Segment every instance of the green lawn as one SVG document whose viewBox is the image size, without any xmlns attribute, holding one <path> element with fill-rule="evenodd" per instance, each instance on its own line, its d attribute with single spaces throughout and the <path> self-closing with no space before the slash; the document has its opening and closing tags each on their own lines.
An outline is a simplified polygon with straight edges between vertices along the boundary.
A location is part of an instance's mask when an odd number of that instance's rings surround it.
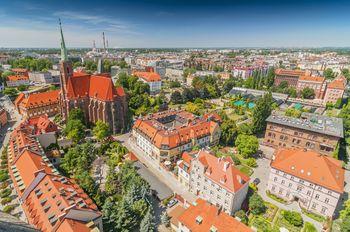
<svg viewBox="0 0 350 232">
<path fill-rule="evenodd" d="M 235 166 L 243 173 L 249 176 L 251 176 L 253 173 L 253 169 L 245 165 L 241 165 L 243 164 Z"/>
<path fill-rule="evenodd" d="M 266 191 L 267 196 L 276 201 L 280 203 L 284 204 L 288 203 L 283 199 L 278 197 L 273 194 L 272 194 L 268 191 Z"/>
<path fill-rule="evenodd" d="M 278 210 L 278 207 L 272 204 L 273 203 L 265 202 L 265 206 L 266 204 L 267 209 L 264 215 L 263 216 L 266 220 L 270 222 L 270 223 L 273 222 L 274 217 L 275 217 Z"/>
</svg>

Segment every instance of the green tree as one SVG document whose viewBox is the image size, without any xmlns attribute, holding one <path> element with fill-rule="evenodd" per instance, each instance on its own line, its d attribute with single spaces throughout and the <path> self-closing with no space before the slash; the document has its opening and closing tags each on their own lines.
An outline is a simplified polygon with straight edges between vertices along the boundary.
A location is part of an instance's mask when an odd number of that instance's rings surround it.
<svg viewBox="0 0 350 232">
<path fill-rule="evenodd" d="M 303 225 L 303 219 L 300 213 L 293 211 L 284 211 L 282 215 L 283 215 L 284 219 L 290 223 L 291 224 L 295 226 L 300 227 Z"/>
<path fill-rule="evenodd" d="M 68 138 L 73 140 L 73 142 L 77 143 L 84 138 L 85 134 L 85 127 L 83 123 L 79 120 L 68 120 L 68 121 L 64 130 L 64 132 L 67 136 Z"/>
<path fill-rule="evenodd" d="M 152 209 L 151 206 L 142 220 L 140 226 L 140 232 L 154 232 L 155 230 L 155 225 L 154 218 L 153 214 L 154 214 Z"/>
<path fill-rule="evenodd" d="M 253 135 L 251 135 L 239 134 L 235 142 L 235 144 L 239 153 L 243 155 L 246 159 L 247 158 L 251 156 L 256 153 L 259 147 L 259 145 L 257 137 Z"/>
<path fill-rule="evenodd" d="M 241 219 L 241 222 L 247 225 L 248 223 L 248 218 L 246 214 L 243 210 L 240 210 L 234 213 L 235 217 L 237 217 Z"/>
<path fill-rule="evenodd" d="M 12 98 L 16 97 L 18 94 L 18 90 L 16 88 L 8 87 L 3 90 L 3 94 L 7 95 Z"/>
<path fill-rule="evenodd" d="M 68 118 L 68 121 L 73 120 L 78 120 L 82 122 L 83 123 L 85 122 L 85 118 L 84 113 L 80 108 L 77 108 L 70 110 Z"/>
<path fill-rule="evenodd" d="M 257 133 L 261 132 L 265 129 L 266 125 L 266 121 L 267 117 L 271 114 L 272 108 L 273 99 L 272 98 L 272 94 L 269 92 L 262 97 L 258 99 L 252 113 L 253 118 L 252 123 L 252 131 L 253 133 Z"/>
<path fill-rule="evenodd" d="M 165 225 L 167 227 L 171 226 L 170 225 L 170 218 L 166 211 L 164 211 L 161 216 L 161 223 Z"/>
<path fill-rule="evenodd" d="M 308 87 L 304 88 L 301 92 L 301 94 L 302 98 L 307 99 L 314 99 L 315 97 L 315 93 L 314 89 L 312 89 Z"/>
<path fill-rule="evenodd" d="M 181 104 L 182 102 L 182 97 L 180 92 L 178 91 L 174 91 L 171 95 L 170 100 L 172 103 L 177 104 Z"/>
<path fill-rule="evenodd" d="M 107 124 L 100 120 L 99 119 L 96 123 L 95 127 L 93 129 L 93 133 L 96 138 L 101 141 L 102 140 L 112 134 L 110 130 L 108 124 Z"/>
<path fill-rule="evenodd" d="M 350 230 L 350 216 L 345 217 L 347 218 L 342 219 L 342 221 L 340 225 L 340 231 L 343 232 L 349 232 Z"/>
<path fill-rule="evenodd" d="M 326 68 L 328 69 L 324 70 L 323 74 L 326 79 L 334 79 L 335 78 L 335 74 L 331 68 Z"/>
<path fill-rule="evenodd" d="M 237 135 L 237 127 L 235 121 L 230 119 L 227 119 L 223 121 L 220 127 L 221 127 L 221 132 L 220 143 L 225 146 L 229 145 L 233 145 L 236 137 Z"/>
<path fill-rule="evenodd" d="M 293 108 L 289 108 L 285 111 L 285 115 L 290 117 L 299 118 L 301 117 L 302 112 L 300 110 Z"/>
<path fill-rule="evenodd" d="M 268 73 L 267 75 L 265 84 L 267 88 L 268 89 L 272 87 L 274 83 L 275 75 L 275 71 L 274 67 L 270 67 L 272 68 L 269 68 Z"/>
<path fill-rule="evenodd" d="M 171 88 L 177 88 L 181 87 L 181 85 L 179 81 L 175 80 L 176 81 L 170 81 L 169 86 Z"/>
<path fill-rule="evenodd" d="M 266 207 L 262 198 L 256 193 L 254 193 L 249 199 L 249 208 L 252 214 L 257 215 L 264 213 L 266 211 Z"/>
</svg>

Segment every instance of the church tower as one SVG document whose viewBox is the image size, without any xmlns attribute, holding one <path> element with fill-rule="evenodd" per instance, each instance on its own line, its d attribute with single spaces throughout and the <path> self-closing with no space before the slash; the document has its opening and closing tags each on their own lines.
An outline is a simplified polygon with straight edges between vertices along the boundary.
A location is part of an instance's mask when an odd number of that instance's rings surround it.
<svg viewBox="0 0 350 232">
<path fill-rule="evenodd" d="M 62 28 L 61 21 L 59 20 L 60 33 L 61 39 L 61 50 L 60 71 L 60 82 L 61 90 L 60 94 L 61 108 L 61 113 L 64 120 L 66 120 L 68 115 L 68 111 L 67 92 L 67 88 L 68 80 L 72 77 L 73 73 L 72 64 L 68 59 L 67 50 L 65 44 Z"/>
</svg>

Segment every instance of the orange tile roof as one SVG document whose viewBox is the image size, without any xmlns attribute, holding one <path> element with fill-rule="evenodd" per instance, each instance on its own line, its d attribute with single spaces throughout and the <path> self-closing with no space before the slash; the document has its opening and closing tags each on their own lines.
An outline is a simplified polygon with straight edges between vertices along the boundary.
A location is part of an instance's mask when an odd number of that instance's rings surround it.
<svg viewBox="0 0 350 232">
<path fill-rule="evenodd" d="M 47 104 L 51 103 L 54 104 L 58 104 L 59 100 L 59 94 L 60 90 L 53 90 L 51 91 L 35 93 L 30 94 L 27 98 L 23 99 L 20 103 L 20 105 L 26 108 L 32 107 L 36 107 Z"/>
<path fill-rule="evenodd" d="M 205 150 L 198 151 L 198 158 L 201 163 L 206 166 L 207 170 L 205 174 L 208 178 L 215 182 L 227 190 L 234 193 L 238 191 L 251 179 L 235 167 L 233 161 L 231 157 L 227 157 L 219 158 Z M 225 164 L 227 168 L 225 170 Z"/>
<path fill-rule="evenodd" d="M 125 93 L 122 87 L 115 87 L 112 80 L 109 76 L 104 74 L 92 75 L 80 72 L 75 72 L 73 77 L 68 79 L 67 90 L 67 97 L 70 98 L 91 97 L 96 98 L 100 100 L 107 101 L 112 101 L 115 97 L 120 96 L 125 96 Z"/>
<path fill-rule="evenodd" d="M 21 205 L 30 224 L 43 231 L 90 231 L 93 229 L 86 226 L 92 220 L 99 219 L 102 215 L 98 210 L 96 205 L 76 183 L 74 180 L 63 176 L 58 173 L 50 162 L 44 158 L 43 150 L 39 146 L 39 142 L 33 137 L 34 133 L 33 125 L 46 128 L 48 119 L 46 115 L 42 117 L 34 118 L 22 122 L 12 133 L 9 142 L 9 171 L 16 190 L 21 199 Z M 75 215 L 85 215 L 82 217 Z"/>
<path fill-rule="evenodd" d="M 14 68 L 10 70 L 13 72 L 22 73 L 28 72 L 28 69 L 22 68 Z"/>
<path fill-rule="evenodd" d="M 281 75 L 296 76 L 303 76 L 307 74 L 308 74 L 308 72 L 301 70 L 294 70 L 280 69 L 276 69 L 275 72 L 276 75 Z"/>
<path fill-rule="evenodd" d="M 271 167 L 282 171 L 313 183 L 335 191 L 343 194 L 344 188 L 344 170 L 342 167 L 342 162 L 331 157 L 319 154 L 319 153 L 310 150 L 306 151 L 301 149 L 279 149 L 276 153 L 275 159 L 271 163 Z"/>
<path fill-rule="evenodd" d="M 58 129 L 57 125 L 49 119 L 47 113 L 46 115 L 42 115 L 37 117 L 33 117 L 29 119 L 28 120 L 28 124 L 34 127 L 35 132 L 34 132 L 35 134 L 52 132 L 56 132 Z"/>
<path fill-rule="evenodd" d="M 343 79 L 339 78 L 340 79 L 335 79 L 328 84 L 327 88 L 339 89 L 344 90 L 345 90 L 346 83 L 345 82 Z"/>
<path fill-rule="evenodd" d="M 20 93 L 15 100 L 14 103 L 14 104 L 17 108 L 20 104 L 25 98 L 25 94 L 24 93 Z"/>
<path fill-rule="evenodd" d="M 299 81 L 305 81 L 314 82 L 318 82 L 322 83 L 326 80 L 325 79 L 324 77 L 316 76 L 300 76 L 299 79 Z"/>
<path fill-rule="evenodd" d="M 215 227 L 218 232 L 226 232 L 230 231 L 239 232 L 251 232 L 252 230 L 247 226 L 225 213 L 218 210 L 218 208 L 202 199 L 198 199 L 195 205 L 191 206 L 187 209 L 178 217 L 178 221 L 182 224 L 186 226 L 191 232 L 199 232 L 208 231 Z M 201 217 L 201 223 L 196 222 Z"/>
<path fill-rule="evenodd" d="M 28 76 L 20 75 L 11 75 L 7 77 L 8 81 L 14 81 L 25 80 L 29 80 L 29 77 Z"/>
<path fill-rule="evenodd" d="M 143 79 L 148 82 L 154 82 L 161 81 L 161 79 L 160 75 L 154 72 L 134 72 L 133 75 Z"/>
<path fill-rule="evenodd" d="M 155 146 L 159 148 L 163 146 L 168 146 L 169 149 L 174 148 L 182 144 L 188 143 L 194 138 L 196 138 L 210 135 L 219 125 L 213 121 L 207 120 L 203 117 L 198 117 L 188 112 L 184 111 L 180 111 L 168 110 L 170 111 L 161 112 L 149 115 L 135 121 L 133 128 L 142 131 Z M 184 122 L 171 128 L 170 128 L 158 121 L 164 118 L 171 116 L 170 115 L 180 117 Z"/>
</svg>

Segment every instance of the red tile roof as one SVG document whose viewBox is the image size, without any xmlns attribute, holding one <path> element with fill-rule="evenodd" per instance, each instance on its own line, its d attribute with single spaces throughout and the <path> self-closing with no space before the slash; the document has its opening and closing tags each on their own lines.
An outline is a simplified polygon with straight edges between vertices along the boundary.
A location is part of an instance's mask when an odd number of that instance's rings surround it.
<svg viewBox="0 0 350 232">
<path fill-rule="evenodd" d="M 338 89 L 345 90 L 346 83 L 345 82 L 342 78 L 338 78 L 340 79 L 335 79 L 328 84 L 327 88 Z"/>
<path fill-rule="evenodd" d="M 143 79 L 148 82 L 154 82 L 161 81 L 161 79 L 160 75 L 154 72 L 134 72 L 133 75 Z"/>
<path fill-rule="evenodd" d="M 73 77 L 69 79 L 67 86 L 67 98 L 79 98 L 84 96 L 89 97 L 96 98 L 103 101 L 112 101 L 116 97 L 121 96 L 125 96 L 125 93 L 122 87 L 115 87 L 111 78 L 107 75 L 101 74 L 95 75 L 91 75 L 81 72 L 77 72 L 79 73 L 74 73 Z"/>
<path fill-rule="evenodd" d="M 276 75 L 281 75 L 296 76 L 303 76 L 309 74 L 308 72 L 300 70 L 294 70 L 280 69 L 276 69 L 275 72 Z"/>
<path fill-rule="evenodd" d="M 26 98 L 23 98 L 23 96 L 18 96 L 18 98 L 16 100 L 17 104 L 18 104 L 23 107 L 28 108 L 34 107 L 38 107 L 42 105 L 51 104 L 58 104 L 59 102 L 59 91 L 61 90 L 55 90 L 51 91 L 43 92 L 28 94 L 30 95 Z"/>
<path fill-rule="evenodd" d="M 207 168 L 205 174 L 208 178 L 215 182 L 227 190 L 234 193 L 238 191 L 251 179 L 235 167 L 231 157 L 225 157 L 219 158 L 205 150 L 200 150 L 198 153 L 198 158 L 201 163 Z"/>
<path fill-rule="evenodd" d="M 34 131 L 33 127 L 37 126 L 46 128 L 47 116 L 27 120 L 23 122 L 15 129 L 11 135 L 9 143 L 9 171 L 16 190 L 21 200 L 21 205 L 30 224 L 43 231 L 90 231 L 93 229 L 87 225 L 90 222 L 98 219 L 103 215 L 98 211 L 97 207 L 82 189 L 71 179 L 60 175 L 46 157 L 34 136 Z"/>
<path fill-rule="evenodd" d="M 343 194 L 344 188 L 344 170 L 342 167 L 342 162 L 331 157 L 323 155 L 313 151 L 307 151 L 299 149 L 279 149 L 276 154 L 275 159 L 271 163 L 271 167 L 282 171 L 313 183 L 335 191 Z"/>
<path fill-rule="evenodd" d="M 318 82 L 322 83 L 326 80 L 325 79 L 324 77 L 316 76 L 300 76 L 299 79 L 299 81 L 303 81 L 314 82 Z"/>
<path fill-rule="evenodd" d="M 252 230 L 247 226 L 225 213 L 218 210 L 218 208 L 202 199 L 198 199 L 195 205 L 191 206 L 187 209 L 178 217 L 178 221 L 182 224 L 186 226 L 191 232 L 206 232 L 210 231 L 215 228 L 219 232 L 226 232 L 230 231 L 239 232 L 252 232 Z"/>
<path fill-rule="evenodd" d="M 25 80 L 29 80 L 29 77 L 28 76 L 20 75 L 11 75 L 7 77 L 8 81 L 14 81 Z"/>
</svg>

